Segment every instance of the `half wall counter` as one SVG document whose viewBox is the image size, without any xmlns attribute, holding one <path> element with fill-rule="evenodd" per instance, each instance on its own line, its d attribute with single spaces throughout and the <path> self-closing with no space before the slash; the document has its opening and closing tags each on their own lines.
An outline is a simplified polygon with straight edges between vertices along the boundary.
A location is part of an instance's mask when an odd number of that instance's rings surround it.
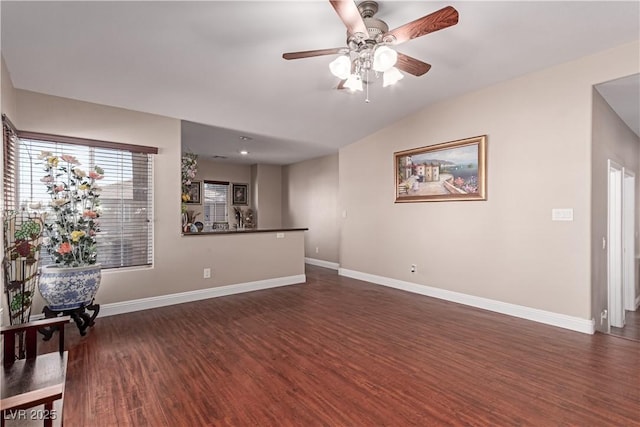
<svg viewBox="0 0 640 427">
<path fill-rule="evenodd" d="M 183 235 L 186 236 L 217 235 L 226 234 L 239 234 L 262 233 L 276 233 L 276 234 L 288 232 L 307 231 L 308 228 L 250 228 L 237 229 L 234 228 L 230 229 L 224 229 L 208 231 L 192 232 L 184 232 Z"/>
<path fill-rule="evenodd" d="M 306 228 L 259 228 L 255 229 L 236 229 L 181 233 L 188 240 L 189 254 L 189 264 L 195 269 L 193 278 L 204 281 L 207 287 L 227 286 L 238 292 L 240 286 L 245 292 L 249 291 L 306 282 L 304 255 L 304 241 Z"/>
</svg>

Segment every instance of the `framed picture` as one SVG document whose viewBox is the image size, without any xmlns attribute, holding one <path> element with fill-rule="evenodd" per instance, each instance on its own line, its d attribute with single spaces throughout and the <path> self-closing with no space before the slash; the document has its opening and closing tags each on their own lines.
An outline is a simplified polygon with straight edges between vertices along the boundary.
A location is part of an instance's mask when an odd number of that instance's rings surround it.
<svg viewBox="0 0 640 427">
<path fill-rule="evenodd" d="M 232 183 L 232 205 L 248 205 L 248 184 L 240 184 Z"/>
<path fill-rule="evenodd" d="M 486 200 L 486 135 L 407 150 L 394 153 L 395 169 L 395 202 L 457 201 L 478 200 Z"/>
<path fill-rule="evenodd" d="M 201 186 L 201 181 L 192 181 L 189 187 L 188 194 L 190 196 L 190 200 L 185 203 L 187 204 L 200 204 L 202 203 L 201 194 L 202 187 Z"/>
</svg>

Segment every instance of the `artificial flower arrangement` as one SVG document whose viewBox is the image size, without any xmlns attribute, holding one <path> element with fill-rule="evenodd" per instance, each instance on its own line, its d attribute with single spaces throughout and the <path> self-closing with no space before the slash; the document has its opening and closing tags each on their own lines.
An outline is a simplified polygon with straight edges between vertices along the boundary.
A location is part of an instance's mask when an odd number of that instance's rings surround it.
<svg viewBox="0 0 640 427">
<path fill-rule="evenodd" d="M 51 198 L 51 213 L 45 225 L 45 238 L 44 245 L 56 264 L 66 267 L 77 267 L 95 264 L 97 255 L 96 233 L 100 231 L 98 225 L 99 209 L 99 194 L 101 189 L 95 183 L 104 177 L 104 170 L 97 166 L 88 171 L 79 168 L 80 163 L 74 156 L 68 155 L 57 156 L 49 152 L 43 151 L 39 157 L 43 161 L 46 174 L 41 180 L 47 186 L 47 191 Z"/>
<path fill-rule="evenodd" d="M 186 153 L 181 160 L 181 184 L 182 182 L 181 191 L 182 211 L 183 215 L 187 211 L 186 202 L 190 201 L 189 189 L 191 184 L 197 173 L 197 161 L 198 155 L 190 153 Z"/>
</svg>

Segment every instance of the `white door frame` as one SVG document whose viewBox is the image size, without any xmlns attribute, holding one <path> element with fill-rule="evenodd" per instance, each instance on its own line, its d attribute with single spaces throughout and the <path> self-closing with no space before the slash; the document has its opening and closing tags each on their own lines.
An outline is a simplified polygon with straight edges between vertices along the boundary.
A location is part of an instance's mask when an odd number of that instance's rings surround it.
<svg viewBox="0 0 640 427">
<path fill-rule="evenodd" d="M 609 159 L 608 164 L 608 216 L 607 220 L 608 226 L 608 248 L 607 252 L 608 292 L 608 331 L 610 331 L 610 327 L 624 327 L 624 317 L 622 285 L 622 199 L 623 167 Z"/>
<path fill-rule="evenodd" d="M 623 310 L 635 311 L 635 234 L 636 236 L 635 223 L 636 212 L 635 205 L 635 173 L 625 168 L 624 167 L 623 182 L 623 220 L 622 220 L 623 234 Z"/>
</svg>

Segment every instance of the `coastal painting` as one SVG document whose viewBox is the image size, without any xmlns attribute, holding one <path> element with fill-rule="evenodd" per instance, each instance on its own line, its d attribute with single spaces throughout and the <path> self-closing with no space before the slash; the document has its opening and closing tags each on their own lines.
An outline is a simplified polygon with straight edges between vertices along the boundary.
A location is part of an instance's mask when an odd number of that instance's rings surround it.
<svg viewBox="0 0 640 427">
<path fill-rule="evenodd" d="M 470 200 L 486 200 L 486 135 L 407 150 L 394 153 L 396 189 L 396 202 L 453 201 Z"/>
</svg>

